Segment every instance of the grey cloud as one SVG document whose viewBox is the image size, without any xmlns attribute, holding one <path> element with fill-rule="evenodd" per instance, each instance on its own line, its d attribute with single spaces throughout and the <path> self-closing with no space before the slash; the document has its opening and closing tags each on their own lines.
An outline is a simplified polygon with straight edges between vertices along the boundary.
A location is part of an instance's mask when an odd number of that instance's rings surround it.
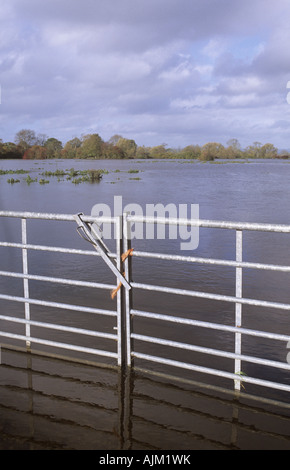
<svg viewBox="0 0 290 470">
<path fill-rule="evenodd" d="M 253 62 L 252 67 L 256 72 L 262 75 L 272 77 L 270 76 L 285 75 L 289 75 L 290 53 L 289 47 L 288 46 L 290 39 L 289 25 L 285 31 L 280 31 L 279 37 L 274 40 L 269 42 L 265 49 Z"/>
<path fill-rule="evenodd" d="M 0 137 L 10 134 L 14 135 L 19 127 L 31 127 L 40 132 L 55 134 L 61 141 L 92 129 L 107 139 L 116 132 L 138 140 L 139 145 L 168 141 L 168 145 L 181 145 L 200 140 L 221 140 L 242 135 L 244 126 L 249 126 L 248 111 L 258 126 L 252 125 L 247 138 L 257 140 L 254 129 L 265 127 L 265 135 L 270 128 L 273 136 L 275 123 L 278 129 L 277 100 L 282 107 L 281 113 L 289 111 L 281 103 L 286 87 L 289 59 L 288 40 L 285 23 L 279 22 L 290 8 L 285 0 L 239 0 L 158 0 L 51 0 L 43 3 L 38 0 L 4 0 L 4 18 L 1 22 L 0 65 L 0 79 L 3 103 L 0 107 Z M 241 57 L 234 48 L 239 38 L 246 38 L 249 58 Z M 250 48 L 251 39 L 254 47 L 264 40 L 264 49 L 254 53 Z M 265 121 L 265 113 L 258 110 L 268 105 L 271 123 Z M 212 40 L 221 41 L 225 46 L 213 51 Z"/>
<path fill-rule="evenodd" d="M 41 27 L 52 24 L 60 28 L 92 28 L 92 31 L 103 27 L 104 35 L 103 39 L 105 47 L 108 43 L 113 49 L 122 47 L 127 50 L 143 50 L 156 44 L 163 44 L 173 39 L 186 40 L 198 40 L 210 36 L 230 34 L 243 34 L 259 30 L 261 26 L 260 18 L 263 14 L 263 28 L 270 19 L 274 3 L 267 0 L 246 0 L 241 1 L 215 0 L 189 1 L 185 0 L 148 0 L 144 1 L 128 0 L 117 1 L 113 0 L 84 0 L 80 4 L 79 0 L 51 0 L 47 2 L 41 2 L 37 0 L 10 0 L 18 15 L 26 20 L 32 25 Z M 115 28 L 117 35 L 113 34 Z M 106 30 L 110 33 L 107 37 Z"/>
</svg>

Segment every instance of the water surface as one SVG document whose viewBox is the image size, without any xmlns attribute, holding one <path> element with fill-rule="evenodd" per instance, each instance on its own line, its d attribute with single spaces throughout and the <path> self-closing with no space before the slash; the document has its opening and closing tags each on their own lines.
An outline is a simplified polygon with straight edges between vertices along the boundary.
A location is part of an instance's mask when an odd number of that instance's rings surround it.
<svg viewBox="0 0 290 470">
<path fill-rule="evenodd" d="M 50 182 L 41 186 L 37 181 L 28 185 L 25 181 L 26 175 L 0 175 L 0 210 L 63 213 L 90 213 L 96 203 L 107 203 L 113 210 L 114 196 L 122 196 L 123 204 L 138 203 L 145 210 L 147 204 L 199 204 L 200 219 L 286 224 L 290 223 L 290 164 L 286 161 L 262 161 L 205 163 L 173 160 L 167 161 L 48 160 L 44 161 L 0 161 L 0 169 L 27 169 L 32 177 L 45 178 Z M 185 263 L 173 263 L 133 258 L 134 281 L 235 296 L 235 270 L 231 268 Z M 137 291 L 133 298 L 134 308 L 149 311 L 233 325 L 235 321 L 234 304 L 142 291 Z M 29 272 L 35 274 L 111 283 L 115 283 L 114 277 L 98 258 L 65 255 L 31 251 L 28 258 Z M 234 335 L 212 330 L 178 327 L 136 318 L 132 321 L 134 332 L 234 352 Z M 243 246 L 244 261 L 290 265 L 290 240 L 288 234 L 244 233 Z M 30 282 L 30 296 L 34 298 L 113 309 L 115 305 L 107 292 L 35 282 Z M 243 295 L 250 298 L 289 303 L 289 274 L 244 269 L 243 274 Z M 28 242 L 32 243 L 90 249 L 76 232 L 76 226 L 72 223 L 28 221 Z M 200 229 L 198 249 L 181 254 L 235 260 L 235 232 L 217 229 Z M 247 307 L 243 309 L 243 326 L 290 335 L 288 311 Z M 174 360 L 182 360 L 233 372 L 233 361 L 201 354 L 178 351 L 164 351 L 162 347 L 135 343 L 138 350 L 145 353 L 167 355 Z M 31 306 L 32 320 L 52 321 L 73 326 L 100 329 L 99 323 L 88 315 Z M 286 362 L 287 345 L 282 342 L 246 337 L 243 341 L 242 353 Z M 62 178 L 39 176 L 42 171 L 73 168 L 78 169 L 106 169 L 101 182 L 75 184 Z M 132 245 L 137 250 L 164 253 L 180 253 L 180 240 L 133 240 Z M 290 373 L 285 370 L 274 371 L 270 368 L 243 362 L 243 371 L 247 375 L 290 384 Z M 186 371 L 173 371 L 157 365 L 146 364 L 153 371 L 180 374 L 183 378 L 203 381 L 231 389 L 229 381 Z M 22 271 L 21 251 L 1 248 L 1 270 Z M 21 242 L 20 221 L 3 219 L 0 228 L 0 238 L 4 241 Z M 0 278 L 1 293 L 23 296 L 22 280 Z M 288 401 L 288 394 L 247 385 L 246 392 Z M 0 305 L 2 312 L 23 318 L 23 304 L 12 304 L 2 301 Z M 105 319 L 100 328 L 111 333 L 115 325 L 111 319 Z M 67 334 L 56 332 L 53 336 L 57 341 L 69 340 Z M 82 345 L 95 346 L 94 339 L 88 337 Z M 7 179 L 12 177 L 20 179 L 20 183 L 8 184 Z M 19 332 L 19 327 L 13 324 L 12 331 Z M 8 326 L 0 322 L 3 332 Z M 115 251 L 114 241 L 108 244 Z M 100 346 L 108 347 L 105 341 Z M 129 170 L 139 170 L 135 174 Z"/>
</svg>

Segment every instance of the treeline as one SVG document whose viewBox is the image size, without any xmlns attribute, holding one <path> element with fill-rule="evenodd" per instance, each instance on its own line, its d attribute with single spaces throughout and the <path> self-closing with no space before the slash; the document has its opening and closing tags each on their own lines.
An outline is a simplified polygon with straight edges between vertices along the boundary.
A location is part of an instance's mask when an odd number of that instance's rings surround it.
<svg viewBox="0 0 290 470">
<path fill-rule="evenodd" d="M 114 135 L 106 143 L 97 133 L 84 135 L 80 138 L 76 137 L 70 140 L 64 144 L 53 136 L 49 138 L 43 134 L 36 135 L 33 130 L 23 129 L 16 134 L 14 142 L 3 142 L 0 138 L 0 159 L 53 159 L 57 158 L 68 159 L 84 159 L 88 158 L 101 159 L 196 159 L 203 161 L 208 161 L 216 159 L 257 158 L 286 158 L 290 157 L 290 153 L 287 151 L 278 152 L 278 150 L 273 144 L 269 143 L 263 144 L 259 142 L 255 142 L 251 145 L 243 149 L 237 139 L 230 139 L 225 146 L 219 143 L 213 142 L 209 142 L 202 146 L 198 145 L 189 145 L 183 148 L 175 149 L 169 148 L 164 144 L 152 147 L 138 146 L 134 140 L 125 138 L 119 135 Z"/>
</svg>

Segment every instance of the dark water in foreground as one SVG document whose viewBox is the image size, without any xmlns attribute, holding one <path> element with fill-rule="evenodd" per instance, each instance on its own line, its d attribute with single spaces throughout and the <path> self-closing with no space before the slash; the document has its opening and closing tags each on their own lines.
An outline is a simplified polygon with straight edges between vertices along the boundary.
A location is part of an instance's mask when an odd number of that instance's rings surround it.
<svg viewBox="0 0 290 470">
<path fill-rule="evenodd" d="M 250 448 L 289 447 L 290 422 L 284 417 L 281 422 L 275 415 L 288 413 L 283 409 L 269 415 L 269 428 L 257 432 L 253 441 L 249 437 L 255 427 L 258 431 L 263 420 L 256 411 L 260 404 L 243 405 L 241 413 L 235 410 L 231 401 L 220 401 L 220 397 L 206 397 L 202 392 L 164 380 L 141 377 L 131 378 L 130 413 L 131 424 L 127 422 L 120 431 L 118 421 L 120 379 L 117 373 L 102 372 L 96 383 L 91 377 L 95 370 L 66 365 L 71 374 L 65 375 L 63 364 L 49 364 L 43 359 L 34 359 L 35 368 L 28 379 L 26 360 L 10 353 L 3 371 L 0 393 L 0 428 L 3 432 L 3 447 L 11 435 L 21 436 L 15 445 L 44 442 L 46 446 L 90 447 L 100 433 L 102 446 L 93 448 L 124 448 L 124 438 L 130 448 L 179 448 L 184 438 L 185 448 L 208 448 L 223 447 Z M 122 196 L 123 204 L 138 203 L 144 208 L 146 204 L 199 204 L 200 219 L 290 224 L 290 162 L 274 161 L 216 164 L 181 161 L 104 161 L 1 161 L 0 169 L 31 169 L 31 178 L 46 170 L 65 169 L 108 169 L 100 183 L 92 184 L 87 183 L 75 184 L 49 177 L 49 184 L 25 183 L 23 175 L 0 175 L 0 209 L 4 210 L 90 214 L 93 206 L 98 203 L 113 205 L 114 196 Z M 185 264 L 133 259 L 134 281 L 229 295 L 235 294 L 235 272 L 233 268 Z M 149 311 L 234 325 L 234 306 L 230 304 L 141 291 L 134 295 L 134 308 Z M 115 280 L 105 267 L 93 258 L 29 252 L 29 273 L 111 283 Z M 165 327 L 157 322 L 134 319 L 133 326 L 136 332 L 233 352 L 233 335 L 197 328 Z M 288 235 L 245 233 L 243 243 L 245 261 L 290 265 L 290 240 Z M 243 297 L 289 303 L 289 274 L 243 270 Z M 84 288 L 61 287 L 34 281 L 30 283 L 30 297 L 80 304 L 110 309 L 115 308 L 107 292 L 97 293 Z M 28 242 L 33 243 L 89 249 L 78 236 L 73 225 L 54 222 L 28 221 Z M 213 229 L 200 229 L 198 249 L 180 254 L 201 257 L 235 259 L 235 232 Z M 289 312 L 270 309 L 243 307 L 243 326 L 290 335 Z M 287 345 L 282 342 L 247 337 L 243 343 L 243 353 L 286 363 Z M 55 312 L 39 307 L 31 307 L 32 320 L 54 321 L 61 314 L 60 322 L 68 325 L 94 328 L 95 324 L 86 314 L 77 317 L 70 312 Z M 233 364 L 230 360 L 179 351 L 170 358 L 233 372 Z M 180 240 L 132 240 L 136 250 L 166 253 L 180 253 Z M 247 375 L 290 384 L 290 372 L 285 370 L 274 371 L 262 366 L 244 363 L 243 370 Z M 182 373 L 151 364 L 149 368 L 157 373 L 176 374 L 184 379 L 200 381 L 232 390 L 232 384 L 225 380 L 184 371 Z M 0 247 L 1 270 L 21 271 L 21 253 Z M 51 437 L 56 424 L 65 424 L 69 417 L 61 409 L 71 413 L 77 403 L 77 426 L 73 423 L 63 427 L 66 444 L 45 435 L 48 415 Z M 19 221 L 1 220 L 0 240 L 21 242 Z M 246 393 L 289 402 L 288 394 L 247 385 Z M 22 295 L 22 282 L 0 277 L 0 290 L 5 294 Z M 163 355 L 162 348 L 140 344 L 140 352 Z M 233 425 L 238 421 L 237 415 L 243 417 L 238 442 L 233 436 L 237 435 Z M 12 305 L 0 300 L 1 314 L 8 315 Z M 23 306 L 15 303 L 12 314 L 23 317 Z M 114 324 L 107 319 L 102 326 L 105 332 L 112 332 Z M 100 417 L 100 427 L 91 424 L 91 411 Z M 20 182 L 13 185 L 6 183 L 9 177 L 20 178 Z M 66 334 L 56 332 L 54 339 L 64 341 Z M 108 384 L 116 402 L 111 403 L 106 388 Z M 26 441 L 21 432 L 27 435 L 26 425 L 31 431 Z M 94 340 L 89 338 L 84 345 L 91 347 Z M 16 404 L 18 395 L 22 397 L 24 404 Z M 86 432 L 76 441 L 80 429 Z M 220 428 L 225 438 L 217 438 Z M 13 393 L 7 401 L 7 392 L 11 389 Z M 276 433 L 285 437 L 276 441 Z M 0 320 L 0 327 L 5 331 L 6 326 Z M 16 373 L 11 368 L 15 359 Z M 17 326 L 13 324 L 13 331 L 18 332 Z M 131 168 L 139 173 L 130 173 Z"/>
<path fill-rule="evenodd" d="M 180 383 L 172 378 L 160 377 L 137 373 L 124 377 L 115 370 L 76 364 L 69 361 L 63 361 L 4 350 L 0 370 L 0 449 L 37 450 L 41 449 L 143 450 L 149 451 L 164 450 L 226 450 L 238 449 L 260 450 L 290 450 L 290 409 L 282 409 L 244 395 L 238 402 L 229 394 L 187 383 Z M 94 464 L 99 460 L 95 454 Z M 195 461 L 192 453 L 191 464 Z"/>
</svg>

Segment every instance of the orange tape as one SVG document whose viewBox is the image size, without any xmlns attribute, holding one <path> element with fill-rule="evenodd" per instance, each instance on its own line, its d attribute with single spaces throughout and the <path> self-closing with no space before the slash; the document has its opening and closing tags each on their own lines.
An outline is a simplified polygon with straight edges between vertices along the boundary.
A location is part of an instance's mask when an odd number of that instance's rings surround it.
<svg viewBox="0 0 290 470">
<path fill-rule="evenodd" d="M 132 249 L 128 249 L 125 253 L 123 253 L 121 257 L 122 263 L 130 256 L 133 256 L 133 248 L 130 248 Z M 111 297 L 113 300 L 116 296 L 122 285 L 122 282 L 120 282 L 117 287 L 113 290 L 111 292 Z M 125 276 L 125 272 L 123 272 L 123 276 Z"/>
</svg>

